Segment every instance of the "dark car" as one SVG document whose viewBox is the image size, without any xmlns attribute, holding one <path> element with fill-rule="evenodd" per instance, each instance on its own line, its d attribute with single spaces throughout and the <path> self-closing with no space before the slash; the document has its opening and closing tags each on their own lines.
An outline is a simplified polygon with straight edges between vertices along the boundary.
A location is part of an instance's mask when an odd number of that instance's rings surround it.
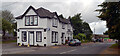
<svg viewBox="0 0 120 56">
<path fill-rule="evenodd" d="M 68 40 L 68 45 L 71 46 L 76 46 L 81 45 L 81 41 L 80 41 L 77 39 L 73 39 L 69 41 Z"/>
</svg>

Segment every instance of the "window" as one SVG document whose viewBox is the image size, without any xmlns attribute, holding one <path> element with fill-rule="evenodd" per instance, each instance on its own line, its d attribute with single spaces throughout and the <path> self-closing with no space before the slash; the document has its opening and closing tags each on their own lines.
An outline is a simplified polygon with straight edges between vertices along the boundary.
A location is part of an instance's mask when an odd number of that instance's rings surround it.
<svg viewBox="0 0 120 56">
<path fill-rule="evenodd" d="M 29 25 L 29 17 L 26 17 L 26 25 Z"/>
<path fill-rule="evenodd" d="M 62 23 L 62 29 L 65 29 L 65 25 L 66 24 Z"/>
<path fill-rule="evenodd" d="M 52 21 L 52 25 L 53 27 L 57 27 L 58 23 L 58 20 L 54 18 Z"/>
<path fill-rule="evenodd" d="M 37 25 L 38 21 L 38 17 L 36 16 L 34 16 L 34 25 Z"/>
<path fill-rule="evenodd" d="M 52 43 L 58 43 L 58 32 L 52 31 Z"/>
<path fill-rule="evenodd" d="M 36 34 L 36 42 L 42 42 L 42 32 L 41 31 L 37 31 Z"/>
<path fill-rule="evenodd" d="M 26 31 L 22 31 L 22 41 L 25 42 L 27 41 L 27 35 Z"/>
<path fill-rule="evenodd" d="M 69 24 L 67 25 L 68 29 L 70 29 L 70 25 Z"/>
<path fill-rule="evenodd" d="M 56 18 L 55 21 L 55 26 L 57 26 L 58 22 Z"/>
<path fill-rule="evenodd" d="M 25 26 L 33 26 L 36 25 L 34 26 L 38 25 L 38 16 L 32 16 L 34 15 L 30 16 L 26 16 L 25 19 Z"/>
<path fill-rule="evenodd" d="M 34 20 L 32 15 L 31 17 L 30 15 L 30 25 L 33 25 Z"/>
</svg>

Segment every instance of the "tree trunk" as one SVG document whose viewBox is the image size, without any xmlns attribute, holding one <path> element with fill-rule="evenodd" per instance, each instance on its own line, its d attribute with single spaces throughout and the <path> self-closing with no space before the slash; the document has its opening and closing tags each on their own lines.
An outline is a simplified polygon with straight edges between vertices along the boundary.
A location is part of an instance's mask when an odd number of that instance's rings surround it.
<svg viewBox="0 0 120 56">
<path fill-rule="evenodd" d="M 5 36 L 5 31 L 3 29 L 3 36 Z"/>
<path fill-rule="evenodd" d="M 120 50 L 120 38 L 118 41 L 118 47 Z"/>
</svg>

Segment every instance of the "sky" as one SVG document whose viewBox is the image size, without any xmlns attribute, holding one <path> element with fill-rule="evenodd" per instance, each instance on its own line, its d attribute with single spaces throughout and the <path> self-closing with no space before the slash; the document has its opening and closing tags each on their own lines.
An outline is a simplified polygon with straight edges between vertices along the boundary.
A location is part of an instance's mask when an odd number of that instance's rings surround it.
<svg viewBox="0 0 120 56">
<path fill-rule="evenodd" d="M 106 27 L 106 23 L 105 21 L 101 21 L 100 19 L 95 16 L 97 16 L 100 14 L 94 10 L 101 8 L 97 6 L 103 2 L 105 1 L 103 0 L 59 0 L 61 1 L 53 0 L 9 0 L 11 1 L 7 0 L 2 0 L 2 3 L 0 3 L 1 4 L 3 5 L 1 6 L 0 10 L 7 10 L 11 11 L 12 15 L 13 13 L 15 18 L 16 17 L 23 14 L 31 4 L 35 9 L 42 7 L 49 10 L 49 11 L 53 12 L 57 12 L 59 14 L 57 15 L 63 14 L 64 17 L 67 18 L 70 16 L 73 16 L 78 13 L 79 13 L 83 14 L 81 15 L 82 17 L 81 19 L 86 22 L 89 23 L 91 30 L 96 34 L 103 34 L 103 31 L 104 33 L 107 29 Z M 95 33 L 94 31 L 95 28 Z"/>
</svg>

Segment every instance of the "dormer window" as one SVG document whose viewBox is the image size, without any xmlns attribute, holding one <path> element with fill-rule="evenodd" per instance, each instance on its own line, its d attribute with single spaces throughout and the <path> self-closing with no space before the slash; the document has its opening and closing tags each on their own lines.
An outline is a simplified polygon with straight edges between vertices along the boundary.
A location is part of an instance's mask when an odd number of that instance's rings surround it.
<svg viewBox="0 0 120 56">
<path fill-rule="evenodd" d="M 38 16 L 32 16 L 34 15 L 30 16 L 25 16 L 25 26 L 37 26 L 38 24 Z"/>
<path fill-rule="evenodd" d="M 53 27 L 57 27 L 58 23 L 58 20 L 57 19 L 53 19 L 52 21 L 52 25 Z"/>
<path fill-rule="evenodd" d="M 70 29 L 70 25 L 68 23 L 67 28 Z"/>
<path fill-rule="evenodd" d="M 54 18 L 57 18 L 57 16 L 54 16 Z"/>
<path fill-rule="evenodd" d="M 66 24 L 62 23 L 62 29 L 65 29 L 65 25 Z"/>
</svg>

